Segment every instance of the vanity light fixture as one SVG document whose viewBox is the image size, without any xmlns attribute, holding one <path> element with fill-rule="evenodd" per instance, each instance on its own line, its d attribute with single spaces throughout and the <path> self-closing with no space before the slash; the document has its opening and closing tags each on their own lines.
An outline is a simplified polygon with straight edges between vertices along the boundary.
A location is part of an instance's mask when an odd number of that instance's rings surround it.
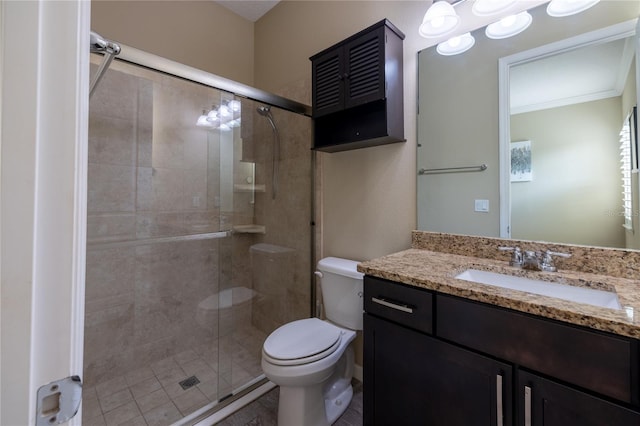
<svg viewBox="0 0 640 426">
<path fill-rule="evenodd" d="M 547 6 L 547 14 L 553 17 L 563 17 L 573 15 L 581 12 L 597 4 L 601 0 L 552 0 Z"/>
<path fill-rule="evenodd" d="M 471 48 L 475 43 L 475 38 L 468 31 L 467 33 L 457 36 L 451 38 L 445 42 L 439 43 L 436 48 L 437 52 L 442 55 L 446 56 L 450 56 L 459 54 L 465 52 Z"/>
<path fill-rule="evenodd" d="M 503 18 L 499 21 L 489 25 L 485 28 L 485 33 L 488 38 L 495 39 L 502 39 L 514 36 L 522 32 L 529 27 L 532 21 L 532 17 L 528 12 L 524 11 L 515 15 L 511 15 Z"/>
<path fill-rule="evenodd" d="M 466 0 L 436 0 L 428 9 L 419 28 L 419 34 L 426 38 L 439 38 L 453 33 L 460 26 L 460 18 L 455 11 L 454 6 Z M 488 38 L 495 39 L 502 39 L 514 36 L 522 32 L 532 24 L 532 17 L 526 10 L 517 14 L 504 17 L 500 21 L 492 23 L 485 28 L 485 33 Z M 591 8 L 601 0 L 552 0 L 548 3 L 546 11 L 551 17 L 562 17 L 576 14 Z M 437 45 L 436 49 L 439 54 L 448 56 L 463 53 L 475 45 L 475 39 L 469 32 L 461 35 L 455 35 L 448 40 Z M 504 14 L 519 0 L 474 0 L 471 12 L 477 16 L 484 17 L 496 14 Z"/>
<path fill-rule="evenodd" d="M 234 99 L 224 102 L 217 108 L 215 104 L 208 112 L 205 108 L 202 114 L 197 120 L 196 125 L 199 127 L 204 127 L 210 129 L 210 130 L 219 129 L 226 131 L 230 130 L 233 127 L 239 127 L 241 120 L 240 116 L 241 108 L 241 102 L 237 100 Z"/>
<path fill-rule="evenodd" d="M 454 31 L 460 25 L 460 18 L 455 11 L 453 6 L 447 0 L 440 0 L 433 3 L 429 8 L 425 14 L 422 23 L 419 28 L 419 33 L 422 37 L 429 38 L 441 37 Z"/>
</svg>

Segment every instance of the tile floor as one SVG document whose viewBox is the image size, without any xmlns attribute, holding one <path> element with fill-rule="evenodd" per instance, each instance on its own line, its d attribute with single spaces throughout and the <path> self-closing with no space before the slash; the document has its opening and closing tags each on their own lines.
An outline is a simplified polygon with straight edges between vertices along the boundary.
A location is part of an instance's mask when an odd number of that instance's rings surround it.
<svg viewBox="0 0 640 426">
<path fill-rule="evenodd" d="M 187 350 L 134 371 L 113 378 L 83 390 L 83 426 L 114 426 L 118 425 L 141 426 L 169 425 L 209 403 L 229 394 L 235 389 L 261 374 L 260 359 L 262 344 L 267 335 L 248 325 L 227 338 L 221 338 L 212 344 Z M 196 375 L 199 383 L 187 389 L 183 389 L 179 382 Z"/>
<path fill-rule="evenodd" d="M 279 393 L 279 387 L 275 388 L 241 410 L 218 423 L 219 426 L 277 426 L 277 412 Z M 354 380 L 354 396 L 348 408 L 333 426 L 362 426 L 362 421 L 363 406 L 362 397 L 362 383 Z"/>
</svg>

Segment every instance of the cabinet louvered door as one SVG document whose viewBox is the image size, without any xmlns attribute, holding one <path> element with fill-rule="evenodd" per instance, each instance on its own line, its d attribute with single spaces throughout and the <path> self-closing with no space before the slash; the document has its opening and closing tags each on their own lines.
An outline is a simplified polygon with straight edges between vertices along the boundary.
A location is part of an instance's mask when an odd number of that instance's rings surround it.
<svg viewBox="0 0 640 426">
<path fill-rule="evenodd" d="M 344 53 L 342 49 L 335 49 L 327 53 L 314 59 L 312 66 L 313 88 L 313 116 L 317 117 L 342 110 L 344 107 L 344 80 L 343 59 Z"/>
<path fill-rule="evenodd" d="M 345 45 L 346 64 L 345 75 L 345 107 L 348 108 L 385 98 L 385 35 L 384 26 L 377 30 L 356 39 Z"/>
</svg>

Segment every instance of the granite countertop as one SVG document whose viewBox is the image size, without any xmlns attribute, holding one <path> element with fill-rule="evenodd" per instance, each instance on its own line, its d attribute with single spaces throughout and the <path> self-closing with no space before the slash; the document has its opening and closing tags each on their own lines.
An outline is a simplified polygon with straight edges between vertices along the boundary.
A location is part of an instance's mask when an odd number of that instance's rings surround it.
<svg viewBox="0 0 640 426">
<path fill-rule="evenodd" d="M 626 278 L 569 270 L 560 270 L 554 273 L 548 272 L 529 271 L 509 266 L 507 261 L 433 251 L 418 248 L 413 248 L 376 259 L 360 263 L 357 267 L 359 271 L 369 275 L 451 295 L 463 297 L 469 299 L 586 327 L 640 339 L 640 288 L 638 281 Z M 618 310 L 563 300 L 556 298 L 466 281 L 453 278 L 459 273 L 470 268 L 508 274 L 546 281 L 560 282 L 577 286 L 613 291 L 617 293 L 622 309 Z"/>
</svg>

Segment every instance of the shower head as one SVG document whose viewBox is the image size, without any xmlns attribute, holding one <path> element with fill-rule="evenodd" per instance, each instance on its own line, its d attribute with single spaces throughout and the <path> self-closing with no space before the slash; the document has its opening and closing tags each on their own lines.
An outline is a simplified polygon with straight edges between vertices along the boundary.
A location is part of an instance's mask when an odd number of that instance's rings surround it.
<svg viewBox="0 0 640 426">
<path fill-rule="evenodd" d="M 261 115 L 267 117 L 270 115 L 270 106 L 259 106 L 261 107 L 257 107 L 257 112 Z"/>
</svg>

